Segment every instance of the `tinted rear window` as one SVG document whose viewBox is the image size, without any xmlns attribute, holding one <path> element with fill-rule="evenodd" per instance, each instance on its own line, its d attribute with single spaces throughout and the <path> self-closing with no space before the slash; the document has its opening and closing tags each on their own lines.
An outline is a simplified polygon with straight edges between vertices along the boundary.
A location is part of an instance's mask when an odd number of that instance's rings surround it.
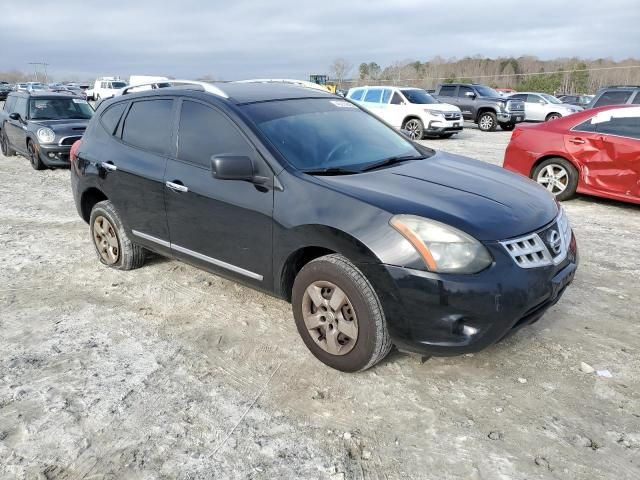
<svg viewBox="0 0 640 480">
<path fill-rule="evenodd" d="M 117 126 L 127 104 L 126 102 L 122 102 L 108 108 L 101 116 L 101 121 L 104 127 L 110 135 L 114 134 Z"/>
<path fill-rule="evenodd" d="M 628 118 L 619 117 L 617 118 L 613 118 L 609 121 L 598 124 L 596 128 L 599 133 L 609 134 L 614 135 L 637 139 L 640 139 L 640 117 L 626 117 Z"/>
<path fill-rule="evenodd" d="M 150 151 L 158 153 L 167 153 L 171 131 L 171 114 L 173 101 L 169 99 L 158 99 L 134 102 L 125 119 L 124 124 L 122 137 L 124 141 L 134 146 Z"/>
<path fill-rule="evenodd" d="M 604 92 L 594 105 L 596 107 L 610 105 L 623 104 L 627 102 L 630 97 L 632 93 L 631 91 L 612 91 Z"/>
<path fill-rule="evenodd" d="M 455 96 L 456 86 L 442 86 L 439 92 L 439 95 L 444 96 Z"/>
</svg>

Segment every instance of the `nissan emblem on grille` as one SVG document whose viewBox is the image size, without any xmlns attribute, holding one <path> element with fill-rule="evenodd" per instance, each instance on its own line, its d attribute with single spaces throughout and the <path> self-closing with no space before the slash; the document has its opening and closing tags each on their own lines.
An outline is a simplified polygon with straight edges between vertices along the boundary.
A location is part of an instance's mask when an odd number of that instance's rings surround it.
<svg viewBox="0 0 640 480">
<path fill-rule="evenodd" d="M 553 229 L 548 232 L 547 237 L 547 242 L 552 252 L 555 256 L 561 253 L 561 239 L 559 234 L 557 230 Z"/>
</svg>

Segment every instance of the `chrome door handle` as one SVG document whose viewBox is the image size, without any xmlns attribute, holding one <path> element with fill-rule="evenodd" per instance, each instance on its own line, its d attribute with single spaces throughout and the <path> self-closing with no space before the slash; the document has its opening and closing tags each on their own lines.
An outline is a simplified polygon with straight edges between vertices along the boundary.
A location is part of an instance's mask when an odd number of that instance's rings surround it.
<svg viewBox="0 0 640 480">
<path fill-rule="evenodd" d="M 165 184 L 167 187 L 175 191 L 182 192 L 189 192 L 188 187 L 184 186 L 184 185 L 168 181 Z"/>
<path fill-rule="evenodd" d="M 573 138 L 569 140 L 571 143 L 578 144 L 584 144 L 585 142 L 585 140 L 581 138 Z"/>
<path fill-rule="evenodd" d="M 116 171 L 117 170 L 117 166 L 111 163 L 106 162 L 102 162 L 101 161 L 100 166 L 106 170 L 112 171 Z"/>
</svg>

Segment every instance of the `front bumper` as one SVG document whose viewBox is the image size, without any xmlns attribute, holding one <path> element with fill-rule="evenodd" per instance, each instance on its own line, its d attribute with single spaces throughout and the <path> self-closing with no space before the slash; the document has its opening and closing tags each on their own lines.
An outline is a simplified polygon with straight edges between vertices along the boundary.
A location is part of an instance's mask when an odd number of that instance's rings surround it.
<svg viewBox="0 0 640 480">
<path fill-rule="evenodd" d="M 38 150 L 41 161 L 48 167 L 69 167 L 70 163 L 70 155 L 71 145 L 44 144 L 40 144 Z"/>
<path fill-rule="evenodd" d="M 461 117 L 460 119 L 452 120 L 429 120 L 426 124 L 425 134 L 430 135 L 434 135 L 450 133 L 456 133 L 462 131 L 463 127 L 464 119 Z"/>
<path fill-rule="evenodd" d="M 535 322 L 560 299 L 566 288 L 573 280 L 578 264 L 578 253 L 574 235 L 565 261 L 557 265 L 528 269 L 520 268 L 499 243 L 487 245 L 495 261 L 493 265 L 484 271 L 474 275 L 438 274 L 390 265 L 370 266 L 367 274 L 371 275 L 385 312 L 388 328 L 393 342 L 399 349 L 425 355 L 448 356 L 479 351 L 495 343 L 521 327 Z"/>
<path fill-rule="evenodd" d="M 497 118 L 500 123 L 514 124 L 519 123 L 525 121 L 525 111 L 516 111 L 514 112 L 501 112 L 497 114 Z"/>
</svg>

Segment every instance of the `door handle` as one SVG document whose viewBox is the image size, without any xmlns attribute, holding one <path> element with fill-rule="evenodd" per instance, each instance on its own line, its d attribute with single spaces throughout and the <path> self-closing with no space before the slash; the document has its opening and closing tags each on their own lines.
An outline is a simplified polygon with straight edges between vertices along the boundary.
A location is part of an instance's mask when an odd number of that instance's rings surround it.
<svg viewBox="0 0 640 480">
<path fill-rule="evenodd" d="M 117 166 L 110 162 L 101 162 L 99 165 L 106 170 L 112 171 L 116 171 L 117 170 Z"/>
<path fill-rule="evenodd" d="M 165 184 L 167 187 L 175 191 L 182 192 L 187 192 L 189 191 L 188 187 L 187 187 L 180 183 L 178 183 L 167 181 Z"/>
<path fill-rule="evenodd" d="M 574 144 L 584 144 L 586 143 L 584 139 L 577 137 L 575 138 L 569 139 L 570 142 Z"/>
</svg>

